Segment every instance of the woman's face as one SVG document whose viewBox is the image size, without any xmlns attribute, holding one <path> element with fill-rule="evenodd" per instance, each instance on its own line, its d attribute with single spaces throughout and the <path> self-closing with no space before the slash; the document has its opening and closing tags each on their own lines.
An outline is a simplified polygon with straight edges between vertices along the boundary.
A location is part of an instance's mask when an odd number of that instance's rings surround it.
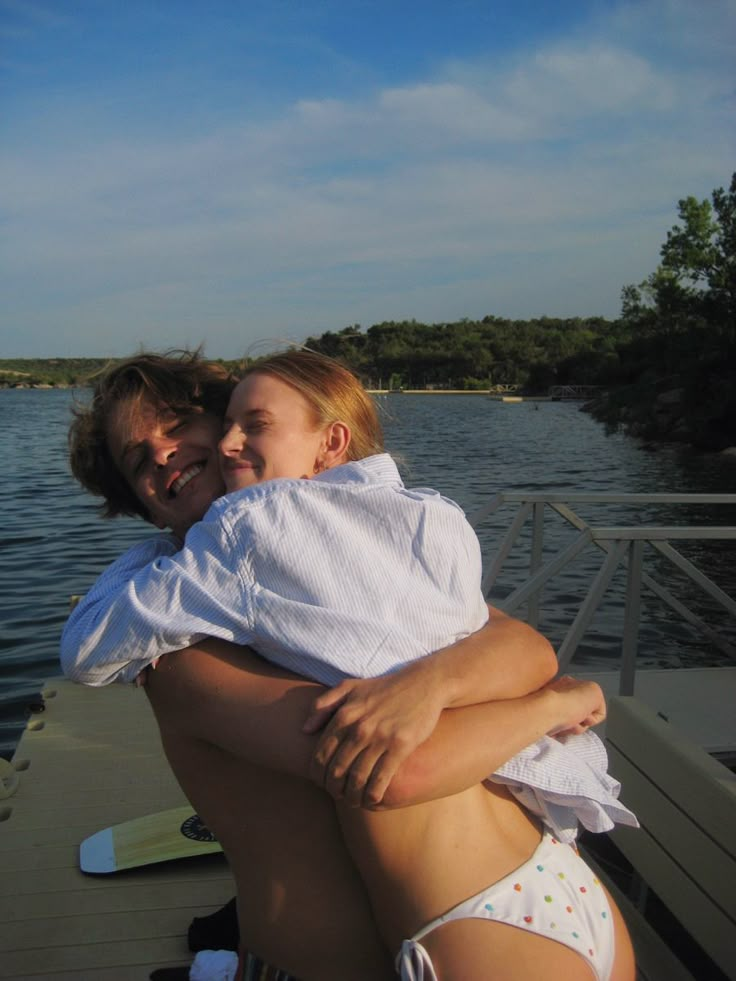
<svg viewBox="0 0 736 981">
<path fill-rule="evenodd" d="M 182 539 L 191 525 L 201 519 L 213 500 L 224 492 L 217 447 L 222 431 L 220 417 L 206 413 L 178 414 L 145 401 L 139 404 L 120 402 L 111 414 L 108 423 L 108 445 L 117 467 L 157 527 L 171 529 Z"/>
<path fill-rule="evenodd" d="M 270 479 L 311 477 L 319 467 L 325 443 L 325 430 L 316 427 L 312 410 L 302 395 L 288 384 L 271 375 L 256 372 L 249 375 L 237 385 L 231 397 L 224 424 L 225 434 L 220 443 L 222 473 L 227 491 L 235 491 Z"/>
</svg>

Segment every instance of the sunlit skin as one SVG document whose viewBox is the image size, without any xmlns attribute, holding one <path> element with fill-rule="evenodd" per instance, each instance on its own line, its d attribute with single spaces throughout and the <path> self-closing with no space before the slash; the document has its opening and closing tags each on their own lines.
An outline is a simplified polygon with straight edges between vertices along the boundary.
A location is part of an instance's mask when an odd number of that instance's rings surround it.
<svg viewBox="0 0 736 981">
<path fill-rule="evenodd" d="M 233 391 L 224 421 L 224 435 L 220 443 L 222 473 L 227 491 L 231 492 L 276 478 L 308 478 L 326 467 L 342 462 L 339 452 L 340 446 L 334 443 L 334 424 L 323 428 L 316 424 L 313 411 L 306 400 L 297 390 L 274 376 L 255 372 L 243 379 Z"/>
<path fill-rule="evenodd" d="M 108 424 L 108 445 L 118 469 L 147 511 L 151 522 L 160 528 L 169 528 L 182 540 L 191 525 L 201 519 L 214 499 L 222 494 L 224 490 L 219 464 L 218 441 L 223 430 L 219 416 L 206 413 L 178 415 L 165 409 L 156 410 L 149 402 L 132 409 L 130 402 L 120 402 L 111 413 Z"/>
</svg>

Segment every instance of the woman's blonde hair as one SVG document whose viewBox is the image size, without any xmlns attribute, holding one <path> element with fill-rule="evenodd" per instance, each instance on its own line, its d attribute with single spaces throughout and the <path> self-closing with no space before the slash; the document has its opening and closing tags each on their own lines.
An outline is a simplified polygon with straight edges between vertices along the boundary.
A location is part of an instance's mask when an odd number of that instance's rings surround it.
<svg viewBox="0 0 736 981">
<path fill-rule="evenodd" d="M 300 393 L 313 411 L 316 426 L 320 428 L 336 421 L 344 422 L 351 430 L 352 437 L 345 460 L 353 461 L 384 452 L 383 433 L 374 402 L 357 377 L 343 365 L 331 358 L 306 349 L 295 349 L 276 354 L 256 363 L 244 373 L 244 377 L 256 373 L 267 374 L 281 380 Z"/>
</svg>

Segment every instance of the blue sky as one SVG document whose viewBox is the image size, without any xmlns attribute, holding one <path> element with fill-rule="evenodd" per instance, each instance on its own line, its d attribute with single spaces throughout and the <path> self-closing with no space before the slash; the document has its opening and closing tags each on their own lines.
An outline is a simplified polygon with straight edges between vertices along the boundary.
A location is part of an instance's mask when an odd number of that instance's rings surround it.
<svg viewBox="0 0 736 981">
<path fill-rule="evenodd" d="M 30 0 L 0 0 L 0 189 L 3 229 L 0 245 L 0 357 L 111 356 L 201 343 L 211 356 L 236 357 L 330 329 L 407 318 L 436 322 L 492 314 L 509 317 L 619 315 L 621 287 L 653 272 L 679 198 L 727 185 L 736 166 L 734 112 L 736 49 L 736 0 L 543 0 L 362 0 Z"/>
</svg>

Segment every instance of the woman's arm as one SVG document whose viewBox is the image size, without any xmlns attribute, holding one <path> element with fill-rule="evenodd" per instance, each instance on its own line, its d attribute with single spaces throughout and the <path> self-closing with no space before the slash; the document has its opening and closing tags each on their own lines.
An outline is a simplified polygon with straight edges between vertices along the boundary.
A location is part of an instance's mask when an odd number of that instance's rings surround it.
<svg viewBox="0 0 736 981">
<path fill-rule="evenodd" d="M 194 524 L 181 549 L 162 536 L 151 541 L 163 543 L 160 548 L 147 542 L 135 547 L 104 572 L 69 617 L 61 637 L 61 662 L 64 673 L 73 681 L 100 687 L 114 681 L 131 682 L 161 655 L 182 649 L 211 636 L 246 645 L 253 639 L 253 618 L 248 584 L 237 573 L 240 545 L 213 509 L 210 519 Z"/>
<path fill-rule="evenodd" d="M 301 732 L 300 725 L 320 686 L 272 667 L 246 649 L 212 639 L 196 647 L 162 659 L 156 671 L 150 671 L 146 688 L 161 727 L 171 739 L 180 731 L 263 767 L 275 769 L 308 780 L 317 737 Z M 573 691 L 559 691 L 549 688 L 521 699 L 445 711 L 431 737 L 401 766 L 386 795 L 383 806 L 398 807 L 451 794 L 481 781 L 517 752 L 551 729 L 570 727 L 584 720 L 602 699 L 598 685 L 578 683 Z M 364 802 L 371 805 L 370 795 Z"/>
<path fill-rule="evenodd" d="M 132 682 L 148 662 L 135 664 L 120 656 L 119 649 L 115 644 L 106 645 L 98 630 L 98 624 L 121 593 L 125 592 L 135 576 L 150 567 L 157 559 L 175 554 L 179 546 L 172 535 L 165 534 L 154 536 L 134 545 L 108 567 L 74 607 L 63 628 L 60 644 L 61 667 L 65 675 L 73 681 L 96 687 L 120 680 Z"/>
<path fill-rule="evenodd" d="M 414 751 L 401 766 L 380 800 L 374 803 L 369 786 L 361 803 L 374 809 L 396 808 L 457 793 L 483 780 L 523 749 L 548 734 L 564 732 L 581 732 L 604 721 L 606 714 L 605 699 L 598 683 L 563 677 L 532 694 L 519 698 L 444 711 L 432 737 Z"/>
<path fill-rule="evenodd" d="M 370 781 L 372 795 L 380 794 L 390 782 L 402 761 L 431 735 L 443 709 L 523 696 L 534 692 L 553 678 L 557 670 L 557 658 L 549 642 L 535 629 L 492 608 L 487 626 L 453 645 L 406 665 L 400 670 L 376 679 L 349 679 L 318 696 L 303 728 L 309 734 L 323 728 L 313 761 L 312 778 L 329 789 L 335 798 L 341 796 L 340 786 L 349 787 L 349 796 L 356 797 Z"/>
</svg>

